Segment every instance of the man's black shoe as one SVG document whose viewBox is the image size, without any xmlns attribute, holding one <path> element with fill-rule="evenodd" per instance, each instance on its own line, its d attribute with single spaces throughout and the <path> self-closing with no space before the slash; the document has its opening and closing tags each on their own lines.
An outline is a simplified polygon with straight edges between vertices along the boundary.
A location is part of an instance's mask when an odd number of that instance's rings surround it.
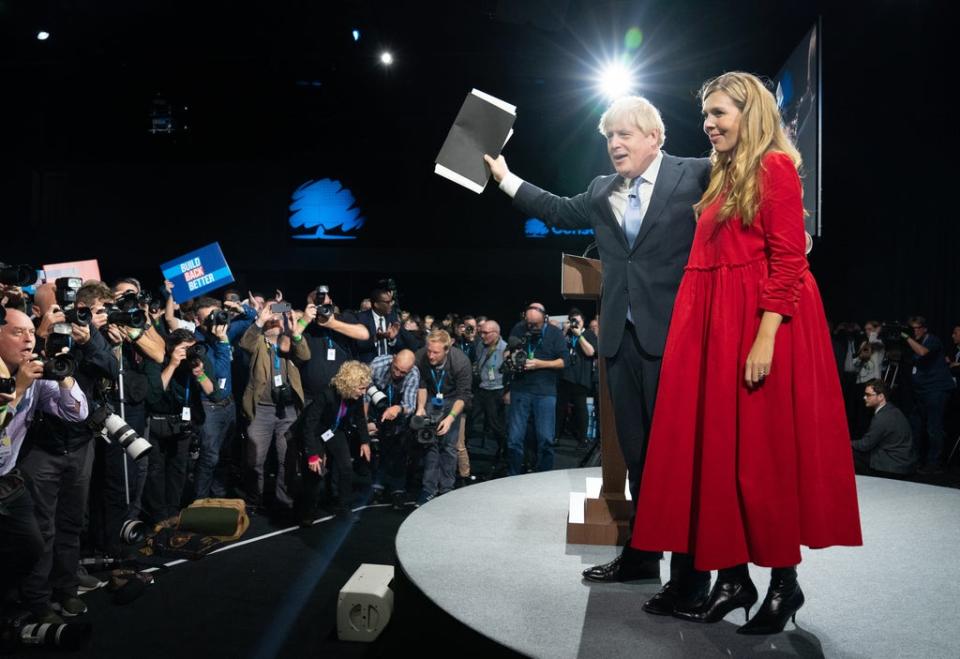
<svg viewBox="0 0 960 659">
<path fill-rule="evenodd" d="M 696 606 L 708 596 L 710 588 L 709 579 L 704 583 L 690 586 L 682 587 L 675 581 L 668 581 L 661 590 L 643 604 L 642 609 L 650 614 L 667 616 L 673 615 L 678 606 L 685 607 Z"/>
<path fill-rule="evenodd" d="M 638 580 L 659 579 L 660 573 L 659 560 L 624 560 L 622 553 L 611 562 L 589 568 L 582 573 L 585 580 L 597 582 L 621 582 Z"/>
</svg>

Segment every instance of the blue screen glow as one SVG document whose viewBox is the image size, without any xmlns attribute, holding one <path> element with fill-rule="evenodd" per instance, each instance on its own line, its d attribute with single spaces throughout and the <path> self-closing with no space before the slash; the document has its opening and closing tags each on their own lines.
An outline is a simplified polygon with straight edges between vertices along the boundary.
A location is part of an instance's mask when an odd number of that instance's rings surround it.
<svg viewBox="0 0 960 659">
<path fill-rule="evenodd" d="M 355 239 L 365 220 L 351 191 L 347 189 L 338 181 L 330 179 L 323 179 L 316 181 L 311 180 L 302 184 L 294 191 L 289 209 L 291 213 L 289 220 L 293 238 L 308 240 L 338 240 Z"/>
</svg>

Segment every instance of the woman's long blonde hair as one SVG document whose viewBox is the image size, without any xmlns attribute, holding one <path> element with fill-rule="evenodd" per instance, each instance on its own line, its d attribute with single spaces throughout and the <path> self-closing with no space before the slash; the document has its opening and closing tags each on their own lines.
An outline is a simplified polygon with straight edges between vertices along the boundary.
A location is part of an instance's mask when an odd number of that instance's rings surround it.
<svg viewBox="0 0 960 659">
<path fill-rule="evenodd" d="M 723 195 L 724 200 L 717 216 L 719 222 L 737 216 L 746 227 L 753 223 L 759 207 L 759 173 L 763 156 L 772 150 L 785 153 L 799 170 L 802 163 L 800 153 L 785 134 L 775 98 L 758 77 L 742 72 L 729 72 L 708 81 L 703 85 L 698 96 L 704 103 L 711 94 L 719 91 L 728 95 L 741 113 L 737 144 L 731 152 L 718 153 L 715 149 L 711 154 L 712 171 L 709 184 L 701 199 L 694 207 L 697 216 Z"/>
</svg>

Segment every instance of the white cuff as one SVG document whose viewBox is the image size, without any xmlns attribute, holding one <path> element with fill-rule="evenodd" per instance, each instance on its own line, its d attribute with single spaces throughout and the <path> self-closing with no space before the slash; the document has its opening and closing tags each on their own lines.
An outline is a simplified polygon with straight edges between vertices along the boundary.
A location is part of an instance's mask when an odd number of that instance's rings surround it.
<svg viewBox="0 0 960 659">
<path fill-rule="evenodd" d="M 499 188 L 509 196 L 513 198 L 524 181 L 519 177 L 512 173 L 508 173 L 504 178 L 499 185 Z"/>
</svg>

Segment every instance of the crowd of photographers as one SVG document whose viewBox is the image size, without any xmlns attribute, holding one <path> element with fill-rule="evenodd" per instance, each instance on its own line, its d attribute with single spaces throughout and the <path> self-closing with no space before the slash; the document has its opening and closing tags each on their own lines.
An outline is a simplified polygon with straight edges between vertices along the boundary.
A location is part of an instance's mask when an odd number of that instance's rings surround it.
<svg viewBox="0 0 960 659">
<path fill-rule="evenodd" d="M 244 497 L 251 511 L 276 513 L 308 526 L 324 510 L 349 518 L 356 503 L 353 478 L 358 470 L 370 478 L 369 500 L 399 509 L 420 505 L 474 479 L 466 437 L 491 439 L 495 448 L 492 476 L 553 469 L 556 440 L 565 430 L 583 448 L 595 435 L 598 327 L 574 308 L 558 320 L 533 301 L 509 329 L 484 316 L 421 317 L 398 309 L 393 280 L 382 280 L 355 311 L 338 308 L 328 285 L 316 286 L 296 305 L 274 295 L 228 289 L 176 305 L 169 281 L 153 295 L 130 277 L 112 284 L 64 277 L 37 287 L 31 296 L 20 287 L 34 270 L 0 267 L 0 590 L 4 616 L 27 615 L 32 623 L 56 625 L 87 610 L 79 594 L 90 579 L 79 566 L 82 550 L 118 557 L 129 555 L 154 525 L 176 516 L 190 501 L 210 497 Z M 956 380 L 960 372 L 960 326 L 954 327 L 949 351 L 917 315 L 905 323 L 839 323 L 832 333 L 847 402 L 855 457 L 862 472 L 895 477 L 940 472 L 955 447 L 946 440 L 960 433 Z"/>
<path fill-rule="evenodd" d="M 912 315 L 906 323 L 887 323 L 871 320 L 861 326 L 853 322 L 838 323 L 833 329 L 834 350 L 842 381 L 855 457 L 859 472 L 892 477 L 903 478 L 914 474 L 933 475 L 942 473 L 957 450 L 960 436 L 960 401 L 957 384 L 960 373 L 960 325 L 953 328 L 949 347 L 929 331 L 926 318 Z"/>
<path fill-rule="evenodd" d="M 227 289 L 177 305 L 169 281 L 153 296 L 131 277 L 108 284 L 66 277 L 37 286 L 31 296 L 21 288 L 34 271 L 0 267 L 0 427 L 0 585 L 4 617 L 57 626 L 87 610 L 78 594 L 100 582 L 85 574 L 79 562 L 82 550 L 115 557 L 130 556 L 153 526 L 177 515 L 189 502 L 206 497 L 244 497 L 250 511 L 284 515 L 307 526 L 324 510 L 349 518 L 355 505 L 354 474 L 365 471 L 372 484 L 367 498 L 404 511 L 474 480 L 466 437 L 482 437 L 496 446 L 492 476 L 551 469 L 558 429 L 566 428 L 581 447 L 592 433 L 587 401 L 596 387 L 597 328 L 588 326 L 579 310 L 553 323 L 541 304 L 532 302 L 506 334 L 495 320 L 470 316 L 420 317 L 397 309 L 394 282 L 383 279 L 356 311 L 340 310 L 328 286 L 317 286 L 298 304 L 289 304 L 278 290 L 273 296 Z"/>
</svg>

